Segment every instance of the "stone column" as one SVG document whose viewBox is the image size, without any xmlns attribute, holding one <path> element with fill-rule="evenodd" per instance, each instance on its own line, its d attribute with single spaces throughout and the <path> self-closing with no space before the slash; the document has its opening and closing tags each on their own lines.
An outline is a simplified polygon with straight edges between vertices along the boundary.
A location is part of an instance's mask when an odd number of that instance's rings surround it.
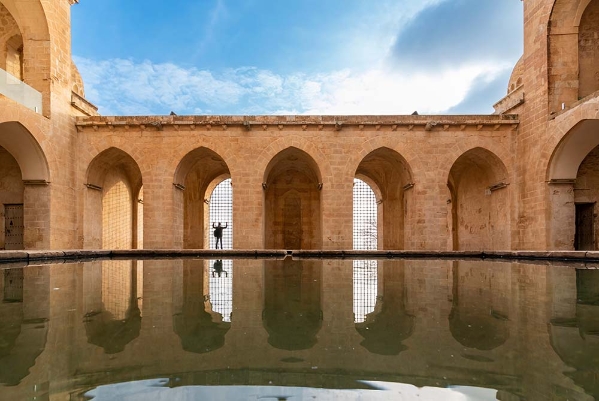
<svg viewBox="0 0 599 401">
<path fill-rule="evenodd" d="M 547 249 L 552 250 L 574 250 L 575 220 L 574 185 L 574 180 L 568 180 L 566 181 L 551 181 L 547 187 L 548 196 L 547 197 L 548 206 L 547 211 Z"/>
<path fill-rule="evenodd" d="M 36 181 L 24 181 L 24 249 L 50 249 L 51 245 L 50 230 L 50 187 L 45 183 L 40 183 Z"/>
</svg>

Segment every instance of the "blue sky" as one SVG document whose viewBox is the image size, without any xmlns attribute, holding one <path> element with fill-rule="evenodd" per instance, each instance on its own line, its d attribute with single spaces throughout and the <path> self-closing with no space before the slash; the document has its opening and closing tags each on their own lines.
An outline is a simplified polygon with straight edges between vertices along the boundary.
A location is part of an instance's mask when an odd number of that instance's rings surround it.
<svg viewBox="0 0 599 401">
<path fill-rule="evenodd" d="M 492 104 L 505 95 L 511 69 L 522 53 L 522 2 L 518 0 L 157 0 L 139 1 L 81 0 L 72 10 L 73 55 L 85 82 L 86 97 L 98 106 L 104 115 L 190 114 L 409 114 L 416 110 L 423 114 L 484 114 L 493 112 Z"/>
</svg>

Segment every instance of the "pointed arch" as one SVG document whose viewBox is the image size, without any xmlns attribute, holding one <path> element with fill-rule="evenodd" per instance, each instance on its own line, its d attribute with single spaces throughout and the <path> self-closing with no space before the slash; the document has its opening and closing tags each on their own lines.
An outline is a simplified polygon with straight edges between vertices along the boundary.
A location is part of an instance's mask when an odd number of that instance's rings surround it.
<svg viewBox="0 0 599 401">
<path fill-rule="evenodd" d="M 265 215 L 264 243 L 267 249 L 319 249 L 322 245 L 322 219 L 321 200 L 322 176 L 317 163 L 309 154 L 302 150 L 292 146 L 280 151 L 267 165 L 263 175 Z"/>
<path fill-rule="evenodd" d="M 136 161 L 126 152 L 116 147 L 111 147 L 99 153 L 90 163 L 85 174 L 87 188 L 84 201 L 84 248 L 124 249 L 137 248 L 142 242 L 138 235 L 138 220 L 144 218 L 140 214 L 138 196 L 141 191 L 143 183 L 141 171 Z"/>
<path fill-rule="evenodd" d="M 469 150 L 457 158 L 450 170 L 447 182 L 451 195 L 452 214 L 451 223 L 451 229 L 454 250 L 505 250 L 511 248 L 511 230 L 509 182 L 507 168 L 501 159 L 488 149 L 478 147 Z"/>
<path fill-rule="evenodd" d="M 181 160 L 175 170 L 173 181 L 175 185 L 174 202 L 176 213 L 175 229 L 179 232 L 179 241 L 185 249 L 200 249 L 209 247 L 208 234 L 210 230 L 209 223 L 209 201 L 212 190 L 222 181 L 232 177 L 228 164 L 221 155 L 206 147 L 199 147 L 188 152 Z"/>
<path fill-rule="evenodd" d="M 376 188 L 375 192 L 381 193 L 378 202 L 378 236 L 383 239 L 379 242 L 383 249 L 403 249 L 405 245 L 405 235 L 406 205 L 411 198 L 409 192 L 413 183 L 413 174 L 410 166 L 404 157 L 396 151 L 387 147 L 381 147 L 372 151 L 362 159 L 355 172 L 355 177 L 365 177 L 372 183 L 371 187 Z"/>
</svg>

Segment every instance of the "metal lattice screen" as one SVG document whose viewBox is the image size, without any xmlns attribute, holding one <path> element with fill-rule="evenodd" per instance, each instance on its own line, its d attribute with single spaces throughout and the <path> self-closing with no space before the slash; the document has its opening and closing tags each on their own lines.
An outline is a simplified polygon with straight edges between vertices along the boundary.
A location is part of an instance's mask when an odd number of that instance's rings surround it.
<svg viewBox="0 0 599 401">
<path fill-rule="evenodd" d="M 231 182 L 231 179 L 226 179 L 216 186 L 210 197 L 209 206 L 209 229 L 211 234 L 210 237 L 210 248 L 215 250 L 216 239 L 212 234 L 213 229 L 212 228 L 213 224 L 217 225 L 220 222 L 223 226 L 227 223 L 227 228 L 223 232 L 223 236 L 222 241 L 223 245 L 223 249 L 232 249 L 233 229 L 232 213 L 233 205 L 233 194 Z"/>
<path fill-rule="evenodd" d="M 222 315 L 223 321 L 230 322 L 233 305 L 233 289 L 232 285 L 233 277 L 233 260 L 210 260 L 209 294 L 212 310 Z"/>
<path fill-rule="evenodd" d="M 358 179 L 354 179 L 353 200 L 353 247 L 357 250 L 377 250 L 377 201 L 374 193 L 370 186 L 363 181 Z M 361 323 L 365 321 L 368 314 L 374 311 L 377 297 L 377 261 L 355 260 L 353 263 L 353 306 L 355 323 Z"/>
<path fill-rule="evenodd" d="M 232 285 L 233 277 L 233 260 L 210 260 L 209 290 L 210 300 L 212 306 L 212 310 L 221 314 L 224 322 L 230 322 L 233 303 L 233 289 Z M 222 238 L 223 249 L 232 249 L 233 233 L 232 205 L 233 197 L 231 179 L 226 179 L 216 186 L 210 197 L 209 209 L 210 241 L 210 248 L 215 250 L 216 240 L 212 233 L 212 225 L 220 222 L 223 226 L 227 223 L 227 227 L 223 232 L 223 240 Z"/>
</svg>

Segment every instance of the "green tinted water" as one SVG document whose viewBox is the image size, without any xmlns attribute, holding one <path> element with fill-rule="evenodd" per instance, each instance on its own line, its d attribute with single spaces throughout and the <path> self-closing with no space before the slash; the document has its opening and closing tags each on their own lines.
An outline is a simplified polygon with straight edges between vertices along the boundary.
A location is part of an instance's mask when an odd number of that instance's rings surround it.
<svg viewBox="0 0 599 401">
<path fill-rule="evenodd" d="M 3 267 L 0 277 L 0 400 L 114 400 L 205 400 L 310 399 L 329 400 L 592 400 L 599 392 L 599 270 L 569 266 L 471 261 L 375 261 L 149 260 L 141 261 L 100 261 L 88 263 Z"/>
</svg>

